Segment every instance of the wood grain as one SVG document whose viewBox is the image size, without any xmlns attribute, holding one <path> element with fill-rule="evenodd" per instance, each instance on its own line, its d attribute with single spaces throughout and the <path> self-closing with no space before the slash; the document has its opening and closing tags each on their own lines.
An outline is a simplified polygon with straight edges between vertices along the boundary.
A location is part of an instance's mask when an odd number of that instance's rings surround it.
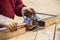
<svg viewBox="0 0 60 40">
<path fill-rule="evenodd" d="M 12 32 L 5 30 L 1 32 L 0 33 L 0 40 L 4 40 L 10 38 L 17 36 L 26 32 L 26 30 L 24 26 L 23 28 L 21 28 L 14 32 Z"/>
<path fill-rule="evenodd" d="M 60 16 L 58 16 L 54 17 L 48 18 L 44 20 L 40 20 L 39 22 L 39 26 L 49 26 L 56 23 L 60 23 Z"/>
</svg>

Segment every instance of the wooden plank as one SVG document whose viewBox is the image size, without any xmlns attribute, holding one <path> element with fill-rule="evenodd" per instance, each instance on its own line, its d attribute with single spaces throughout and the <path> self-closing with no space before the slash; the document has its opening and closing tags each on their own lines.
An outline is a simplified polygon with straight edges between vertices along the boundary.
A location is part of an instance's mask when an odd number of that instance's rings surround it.
<svg viewBox="0 0 60 40">
<path fill-rule="evenodd" d="M 17 30 L 18 31 L 11 32 L 6 30 L 1 32 L 0 33 L 0 40 L 6 39 L 17 36 L 26 32 L 26 31 L 25 27 L 23 27 Z"/>
<path fill-rule="evenodd" d="M 55 27 L 55 23 L 54 25 L 52 25 L 48 27 L 44 28 L 46 29 L 40 30 L 39 30 L 35 40 L 53 40 L 54 31 Z"/>
<path fill-rule="evenodd" d="M 57 24 L 57 29 L 55 35 L 55 40 L 60 40 L 60 23 Z"/>
<path fill-rule="evenodd" d="M 54 17 L 48 18 L 47 19 L 41 20 L 37 23 L 39 23 L 39 26 L 48 26 L 53 24 L 58 23 L 60 22 L 60 17 L 58 16 Z"/>
</svg>

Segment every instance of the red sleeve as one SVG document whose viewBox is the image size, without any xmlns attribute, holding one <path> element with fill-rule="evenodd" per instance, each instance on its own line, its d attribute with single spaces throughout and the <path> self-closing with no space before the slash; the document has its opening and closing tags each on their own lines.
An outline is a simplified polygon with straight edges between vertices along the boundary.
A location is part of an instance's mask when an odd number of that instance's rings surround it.
<svg viewBox="0 0 60 40">
<path fill-rule="evenodd" d="M 21 9 L 25 6 L 22 2 L 22 0 L 18 0 L 16 1 L 15 10 L 15 14 L 18 16 L 22 16 L 21 11 Z"/>
</svg>

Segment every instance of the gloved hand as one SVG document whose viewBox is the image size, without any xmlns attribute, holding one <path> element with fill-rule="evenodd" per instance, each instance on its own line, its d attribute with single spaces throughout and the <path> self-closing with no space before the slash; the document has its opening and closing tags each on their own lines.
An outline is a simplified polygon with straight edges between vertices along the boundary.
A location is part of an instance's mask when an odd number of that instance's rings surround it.
<svg viewBox="0 0 60 40">
<path fill-rule="evenodd" d="M 5 27 L 11 31 L 16 31 L 17 29 L 17 24 L 16 21 L 15 23 L 13 19 L 6 17 L 2 15 L 0 15 L 0 28 Z"/>
<path fill-rule="evenodd" d="M 34 12 L 36 11 L 32 8 L 23 7 L 25 8 L 23 8 L 24 14 L 24 16 L 29 17 L 31 17 L 33 12 Z"/>
<path fill-rule="evenodd" d="M 13 22 L 6 27 L 11 31 L 12 31 L 12 32 L 17 30 L 17 23 L 15 22 Z"/>
</svg>

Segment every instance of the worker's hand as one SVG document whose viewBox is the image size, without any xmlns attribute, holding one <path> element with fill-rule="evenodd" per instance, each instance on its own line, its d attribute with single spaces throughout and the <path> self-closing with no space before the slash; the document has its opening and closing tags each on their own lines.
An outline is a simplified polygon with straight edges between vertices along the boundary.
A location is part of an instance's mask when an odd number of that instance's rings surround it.
<svg viewBox="0 0 60 40">
<path fill-rule="evenodd" d="M 29 8 L 25 7 L 23 9 L 25 17 L 26 16 L 32 16 L 32 14 L 35 10 L 33 8 Z"/>
<path fill-rule="evenodd" d="M 12 32 L 17 30 L 17 23 L 16 22 L 12 22 L 12 23 L 8 25 L 6 24 L 0 24 L 0 28 L 6 27 L 6 28 Z"/>
<path fill-rule="evenodd" d="M 18 23 L 14 22 L 14 20 L 5 16 L 1 15 L 0 16 L 0 28 L 5 27 L 11 31 L 13 31 L 17 30 L 17 24 Z"/>
<path fill-rule="evenodd" d="M 15 22 L 13 22 L 6 27 L 11 31 L 12 31 L 12 32 L 17 30 L 17 23 Z"/>
</svg>

